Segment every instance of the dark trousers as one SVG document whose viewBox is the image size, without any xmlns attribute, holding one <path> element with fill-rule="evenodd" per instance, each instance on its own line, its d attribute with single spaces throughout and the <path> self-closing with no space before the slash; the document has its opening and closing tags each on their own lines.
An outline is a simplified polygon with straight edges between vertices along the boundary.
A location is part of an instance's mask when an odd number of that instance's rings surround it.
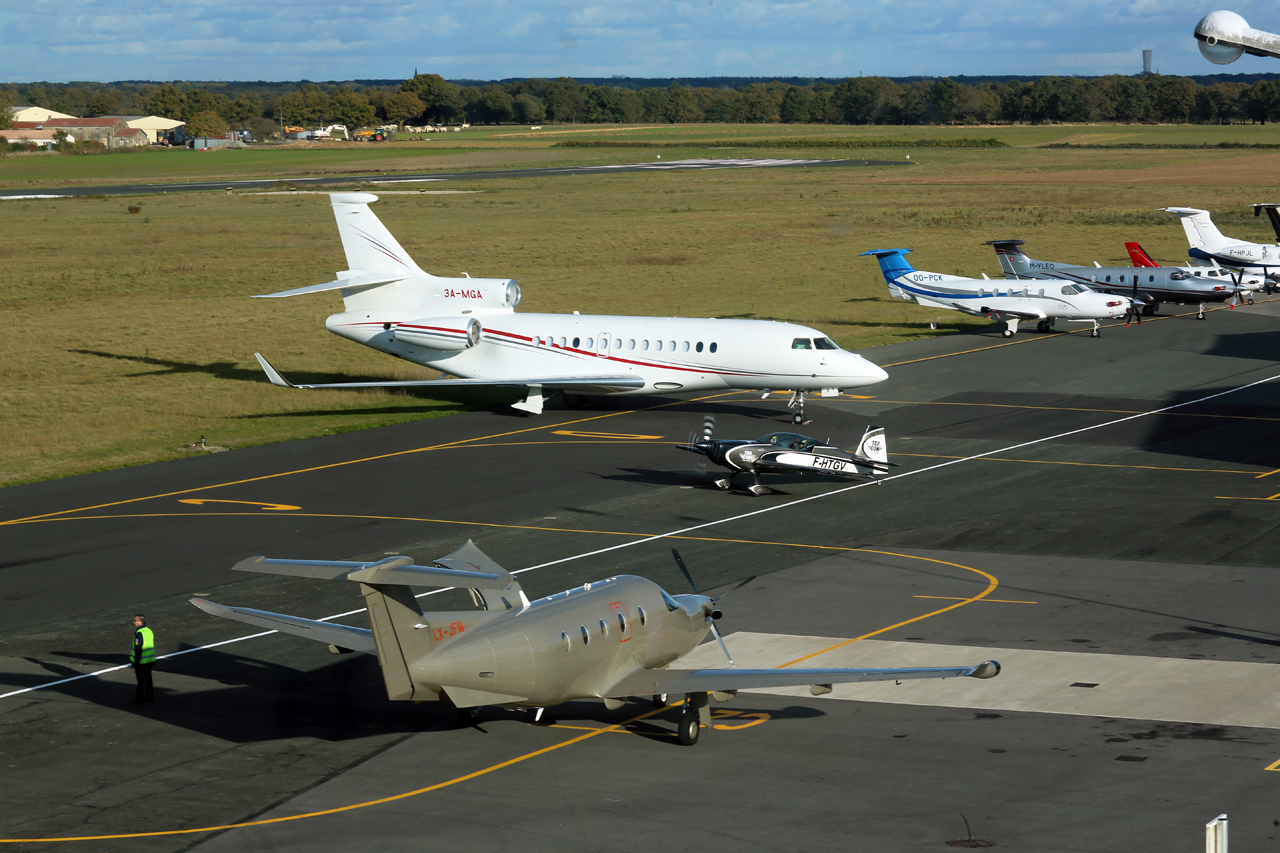
<svg viewBox="0 0 1280 853">
<path fill-rule="evenodd" d="M 135 702 L 154 702 L 152 674 L 154 664 L 135 664 L 134 668 L 137 684 Z"/>
</svg>

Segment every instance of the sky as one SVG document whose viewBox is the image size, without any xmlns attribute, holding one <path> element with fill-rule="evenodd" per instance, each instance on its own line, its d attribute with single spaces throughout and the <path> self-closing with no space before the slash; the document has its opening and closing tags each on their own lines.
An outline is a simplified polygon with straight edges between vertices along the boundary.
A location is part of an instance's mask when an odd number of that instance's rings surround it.
<svg viewBox="0 0 1280 853">
<path fill-rule="evenodd" d="M 3 0 L 0 4 L 0 82 L 155 80 L 301 80 L 405 79 L 415 73 L 437 73 L 449 79 L 498 79 L 510 77 L 679 77 L 724 76 L 796 77 L 1133 74 L 1141 71 L 1143 48 L 1154 50 L 1154 69 L 1167 75 L 1280 72 L 1280 60 L 1245 56 L 1228 67 L 1213 66 L 1199 55 L 1192 33 L 1200 17 L 1222 7 L 1239 13 L 1255 28 L 1280 32 L 1280 4 L 1258 0 L 1229 0 L 1226 6 L 1179 0 L 1052 0 L 625 0 L 359 0 Z"/>
</svg>

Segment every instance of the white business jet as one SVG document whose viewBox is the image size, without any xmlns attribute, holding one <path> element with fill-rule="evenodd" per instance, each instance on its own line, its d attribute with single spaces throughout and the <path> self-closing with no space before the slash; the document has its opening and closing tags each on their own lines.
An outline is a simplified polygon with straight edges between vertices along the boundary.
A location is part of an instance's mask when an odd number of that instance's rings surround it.
<svg viewBox="0 0 1280 853">
<path fill-rule="evenodd" d="M 1012 337 L 1022 320 L 1036 320 L 1038 331 L 1049 332 L 1057 319 L 1092 323 L 1091 337 L 1099 337 L 1099 319 L 1110 319 L 1124 316 L 1130 307 L 1130 300 L 1095 292 L 1083 284 L 1052 281 L 991 281 L 915 270 L 904 260 L 910 249 L 871 250 L 862 254 L 876 257 L 892 296 L 936 308 L 955 310 L 1004 322 L 1003 337 Z"/>
<path fill-rule="evenodd" d="M 805 394 L 816 391 L 826 396 L 886 380 L 886 371 L 856 354 L 844 351 L 818 330 L 775 321 L 515 313 L 521 295 L 518 283 L 510 279 L 442 278 L 422 271 L 368 207 L 378 196 L 365 193 L 335 193 L 330 198 L 350 270 L 338 273 L 336 281 L 265 295 L 266 299 L 340 290 L 346 311 L 328 317 L 326 327 L 333 333 L 381 351 L 439 371 L 452 378 L 293 385 L 257 353 L 257 358 L 272 383 L 281 387 L 316 388 L 502 386 L 526 389 L 526 397 L 513 407 L 534 414 L 542 412 L 545 394 L 561 390 L 571 400 L 584 394 L 632 395 L 737 390 L 792 391 L 793 422 L 802 424 Z"/>
</svg>

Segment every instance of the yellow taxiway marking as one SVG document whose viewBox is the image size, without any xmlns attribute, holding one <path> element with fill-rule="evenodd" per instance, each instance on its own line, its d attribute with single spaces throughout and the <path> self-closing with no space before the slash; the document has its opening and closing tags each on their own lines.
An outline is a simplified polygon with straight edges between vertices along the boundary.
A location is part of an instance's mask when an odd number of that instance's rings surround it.
<svg viewBox="0 0 1280 853">
<path fill-rule="evenodd" d="M 443 449 L 467 445 L 476 442 L 485 441 L 610 418 L 634 413 L 629 411 L 606 413 L 555 424 L 551 424 L 455 441 L 339 462 L 237 480 L 133 498 L 4 521 L 0 521 L 0 526 L 26 522 L 168 497 L 290 476 Z M 683 405 L 730 396 L 731 392 L 686 400 L 663 403 L 634 411 L 648 411 L 671 406 Z"/>
<path fill-rule="evenodd" d="M 564 430 L 555 430 L 552 434 L 574 437 L 627 440 L 638 441 L 655 441 L 664 437 L 660 435 L 645 435 L 618 433 L 595 432 Z"/>
<path fill-rule="evenodd" d="M 201 505 L 210 503 L 229 504 L 243 504 L 257 506 L 262 510 L 273 511 L 292 511 L 301 509 L 301 507 L 292 505 L 268 503 L 257 501 L 248 501 L 213 499 L 203 499 L 194 498 L 190 499 L 179 499 L 179 503 L 194 505 Z"/>
<path fill-rule="evenodd" d="M 1032 604 L 1038 604 L 1034 601 L 1010 600 L 1001 600 L 985 598 L 984 601 L 992 603 Z M 961 597 L 946 596 L 914 595 L 913 598 L 952 600 L 966 600 Z"/>
<path fill-rule="evenodd" d="M 1277 760 L 1263 769 L 1269 771 L 1280 771 L 1280 760 Z"/>
<path fill-rule="evenodd" d="M 1258 475 L 1254 478 L 1260 479 L 1269 476 L 1273 474 L 1280 473 L 1280 469 L 1274 469 L 1276 470 L 1269 471 Z"/>
<path fill-rule="evenodd" d="M 1212 469 L 1157 466 L 1127 465 L 1115 463 L 1096 463 L 1063 461 L 1018 459 L 987 456 L 980 461 L 1007 462 L 1017 463 L 1129 469 L 1203 473 L 1252 474 L 1254 472 L 1238 469 Z M 955 455 L 906 453 L 894 452 L 894 456 L 923 458 L 964 459 L 969 457 Z"/>
<path fill-rule="evenodd" d="M 1280 500 L 1280 494 L 1262 498 L 1256 497 L 1217 496 L 1216 499 L 1235 500 L 1260 501 L 1275 501 Z"/>
<path fill-rule="evenodd" d="M 88 836 L 36 838 L 0 838 L 0 844 L 81 841 L 168 836 L 211 832 L 288 822 L 351 811 L 406 799 L 457 785 L 604 734 L 623 730 L 630 725 L 684 704 L 683 700 L 632 717 L 622 722 L 600 728 L 585 727 L 590 729 L 587 733 L 440 783 L 393 795 L 359 803 L 295 815 L 195 828 Z M 872 549 L 731 539 L 719 540 L 707 537 L 670 536 L 666 538 L 693 539 L 767 545 L 779 545 L 837 551 L 871 553 L 942 564 L 977 573 L 987 580 L 986 588 L 974 596 L 960 600 L 954 604 L 836 644 L 777 667 L 784 668 L 852 643 L 953 610 L 972 602 L 984 599 L 998 586 L 998 579 L 985 571 L 938 559 Z M 747 714 L 725 709 L 713 709 L 712 719 L 740 716 L 753 722 L 742 725 L 712 724 L 715 729 L 737 729 L 751 727 L 772 718 L 767 713 Z M 23 521 L 33 522 L 44 520 L 54 521 L 75 520 L 60 518 L 34 518 Z M 250 513 L 229 513 L 226 515 L 254 515 Z M 192 513 L 187 515 L 208 515 L 213 513 Z M 594 534 L 600 531 L 575 531 Z M 632 533 L 614 535 L 637 536 Z M 577 728 L 568 726 L 553 726 L 561 728 Z"/>
</svg>

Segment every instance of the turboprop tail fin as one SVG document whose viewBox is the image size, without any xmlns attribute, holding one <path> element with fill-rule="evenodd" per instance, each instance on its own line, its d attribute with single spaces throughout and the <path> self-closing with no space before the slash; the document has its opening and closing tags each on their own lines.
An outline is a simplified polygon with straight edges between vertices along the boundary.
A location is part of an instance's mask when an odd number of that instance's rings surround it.
<svg viewBox="0 0 1280 853">
<path fill-rule="evenodd" d="M 915 296 L 909 294 L 898 287 L 896 280 L 900 277 L 915 271 L 905 259 L 905 255 L 909 253 L 911 249 L 872 250 L 861 253 L 861 256 L 874 256 L 878 261 L 892 297 L 911 300 L 915 301 Z"/>
<path fill-rule="evenodd" d="M 1231 243 L 1215 226 L 1208 211 L 1200 209 L 1177 207 L 1169 207 L 1161 210 L 1173 213 L 1179 217 L 1191 247 L 1212 252 Z"/>
<path fill-rule="evenodd" d="M 986 245 L 992 245 L 995 251 L 1003 272 L 1009 275 L 1025 275 L 1031 272 L 1030 260 L 1021 248 L 1025 241 L 1019 240 L 994 240 L 986 241 Z"/>
<path fill-rule="evenodd" d="M 1159 267 L 1160 265 L 1152 259 L 1148 253 L 1137 242 L 1126 242 L 1125 245 L 1134 266 L 1141 268 L 1148 268 Z"/>
</svg>

